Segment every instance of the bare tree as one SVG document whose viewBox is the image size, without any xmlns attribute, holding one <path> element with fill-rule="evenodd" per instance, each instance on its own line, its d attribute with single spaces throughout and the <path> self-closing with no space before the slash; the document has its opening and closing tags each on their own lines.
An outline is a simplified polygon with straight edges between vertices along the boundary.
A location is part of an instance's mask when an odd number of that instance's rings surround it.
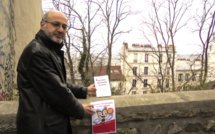
<svg viewBox="0 0 215 134">
<path fill-rule="evenodd" d="M 107 43 L 108 54 L 108 58 L 107 69 L 106 71 L 110 79 L 110 72 L 112 53 L 112 47 L 118 37 L 123 33 L 125 33 L 129 31 L 125 31 L 119 30 L 119 26 L 121 22 L 127 18 L 127 16 L 131 14 L 131 11 L 127 1 L 125 0 L 103 0 L 101 3 L 100 1 L 94 2 L 98 4 L 102 13 L 103 19 L 103 21 L 107 30 L 105 31 L 107 31 L 106 35 L 107 35 L 106 39 L 107 39 L 106 43 Z"/>
<path fill-rule="evenodd" d="M 67 65 L 67 66 L 69 69 L 71 81 L 73 83 L 75 83 L 75 76 L 73 66 L 73 61 L 71 55 L 71 50 L 72 42 L 73 38 L 70 35 L 70 31 L 72 27 L 72 22 L 73 24 L 72 20 L 68 19 L 68 23 L 67 36 L 68 38 L 64 40 L 66 51 L 67 58 L 65 58 L 65 62 Z M 66 3 L 66 1 L 64 0 L 63 1 L 57 0 L 52 0 L 53 5 L 55 8 L 56 9 L 64 13 L 67 17 L 67 18 L 71 18 L 72 14 L 70 10 L 66 7 L 68 6 L 64 6 L 64 4 L 69 4 L 70 7 L 71 5 L 70 3 Z"/>
<path fill-rule="evenodd" d="M 214 30 L 215 24 L 215 13 L 214 9 L 215 5 L 215 1 L 202 0 L 203 4 L 203 8 L 200 15 L 198 13 L 197 16 L 195 19 L 197 23 L 198 28 L 197 30 L 199 34 L 199 36 L 202 46 L 201 64 L 200 84 L 201 88 L 203 88 L 207 80 L 208 72 L 208 58 L 209 46 L 211 42 Z"/>
<path fill-rule="evenodd" d="M 89 0 L 83 1 L 85 2 L 80 4 L 84 7 L 86 6 L 86 8 L 82 8 L 82 12 L 77 10 L 81 8 L 76 7 L 76 3 L 77 4 L 75 0 L 53 0 L 55 7 L 62 7 L 60 8 L 55 8 L 65 13 L 69 21 L 69 28 L 67 34 L 68 39 L 66 40 L 65 41 L 66 51 L 68 56 L 68 60 L 70 65 L 70 72 L 72 80 L 73 81 L 74 80 L 74 76 L 73 65 L 70 54 L 71 46 L 77 50 L 80 54 L 80 61 L 78 66 L 78 70 L 81 75 L 82 81 L 82 83 L 86 86 L 88 86 L 92 81 L 92 80 L 91 76 L 93 76 L 93 62 L 91 58 L 91 48 L 95 47 L 95 45 L 92 45 L 92 37 L 97 27 L 100 25 L 101 21 L 95 18 L 98 16 L 99 6 L 98 6 L 93 2 Z M 80 43 L 75 43 L 74 42 L 75 37 L 79 42 L 81 42 L 81 47 L 76 45 Z M 77 31 L 77 33 L 73 34 L 71 33 L 75 33 L 70 30 Z M 92 75 L 89 75 L 90 71 Z M 71 35 L 73 36 L 72 38 Z M 90 69 L 88 68 L 91 67 Z"/>
<path fill-rule="evenodd" d="M 151 7 L 154 9 L 148 14 L 148 16 L 144 18 L 143 22 L 143 26 L 146 26 L 144 27 L 150 31 L 144 30 L 143 31 L 144 38 L 152 44 L 154 44 L 151 42 L 154 42 L 158 44 L 164 44 L 165 48 L 165 49 L 168 65 L 170 67 L 171 71 L 172 90 L 175 91 L 175 61 L 176 53 L 175 46 L 176 44 L 175 39 L 176 35 L 181 28 L 185 27 L 187 23 L 190 19 L 189 18 L 185 20 L 184 17 L 188 10 L 191 5 L 191 2 L 189 2 L 181 0 L 167 0 L 160 1 L 154 0 L 150 0 L 149 3 L 151 3 Z M 159 66 L 161 67 L 161 63 Z M 169 50 L 172 49 L 171 51 Z"/>
</svg>

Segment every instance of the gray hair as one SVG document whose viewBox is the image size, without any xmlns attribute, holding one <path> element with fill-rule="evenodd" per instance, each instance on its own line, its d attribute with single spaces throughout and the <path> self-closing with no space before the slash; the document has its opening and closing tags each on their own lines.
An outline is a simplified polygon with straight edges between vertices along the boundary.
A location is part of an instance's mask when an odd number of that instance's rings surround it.
<svg viewBox="0 0 215 134">
<path fill-rule="evenodd" d="M 42 18 L 42 21 L 47 21 L 47 16 L 48 18 L 49 11 L 45 13 Z"/>
</svg>

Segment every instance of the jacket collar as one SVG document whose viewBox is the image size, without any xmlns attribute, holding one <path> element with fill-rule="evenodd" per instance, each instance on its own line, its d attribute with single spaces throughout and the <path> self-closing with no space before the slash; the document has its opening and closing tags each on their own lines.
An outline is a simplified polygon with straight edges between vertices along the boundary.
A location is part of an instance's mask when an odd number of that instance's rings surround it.
<svg viewBox="0 0 215 134">
<path fill-rule="evenodd" d="M 35 38 L 38 39 L 40 39 L 43 43 L 43 44 L 47 46 L 48 48 L 53 49 L 57 51 L 61 50 L 61 48 L 62 48 L 64 44 L 62 43 L 57 43 L 53 41 L 46 35 L 44 31 L 40 29 L 41 30 L 37 33 Z"/>
</svg>

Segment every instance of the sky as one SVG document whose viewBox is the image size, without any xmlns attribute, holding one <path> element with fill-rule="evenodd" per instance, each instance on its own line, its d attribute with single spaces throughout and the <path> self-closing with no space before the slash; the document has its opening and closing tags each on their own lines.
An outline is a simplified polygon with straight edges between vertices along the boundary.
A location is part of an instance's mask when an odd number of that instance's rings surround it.
<svg viewBox="0 0 215 134">
<path fill-rule="evenodd" d="M 198 36 L 198 32 L 191 32 L 193 31 L 191 28 L 193 25 L 191 21 L 188 25 L 187 23 L 187 28 L 184 28 L 179 31 L 176 36 L 175 40 L 175 44 L 177 49 L 177 53 L 182 55 L 191 54 L 195 54 L 201 52 L 200 41 Z M 143 36 L 140 30 L 140 23 L 142 18 L 142 14 L 137 14 L 139 15 L 134 15 L 129 17 L 128 23 L 126 23 L 125 26 L 129 24 L 132 30 L 129 34 L 122 35 L 122 38 L 120 38 L 121 42 L 129 42 L 127 43 L 131 46 L 133 43 L 142 44 L 147 44 L 147 43 L 143 38 Z M 148 6 L 144 1 L 137 0 L 133 0 L 132 4 L 131 6 L 143 13 Z M 194 4 L 193 2 L 193 7 L 194 9 L 198 7 L 200 5 L 198 2 L 196 2 L 200 0 L 197 0 Z M 197 11 L 193 10 L 191 11 L 188 12 L 190 13 L 194 13 Z M 144 5 L 145 3 L 145 7 Z M 155 45 L 154 43 L 153 45 Z"/>
<path fill-rule="evenodd" d="M 132 30 L 128 33 L 126 33 L 120 36 L 116 42 L 113 46 L 113 53 L 116 54 L 120 52 L 123 42 L 127 42 L 130 48 L 133 43 L 142 44 L 149 44 L 143 38 L 142 32 L 140 30 L 140 25 L 142 17 L 145 12 L 145 9 L 149 9 L 147 8 L 149 7 L 145 1 L 146 0 L 131 0 L 130 5 L 132 9 L 133 10 L 141 12 L 138 14 L 133 15 L 129 16 L 120 24 L 120 28 L 126 30 Z M 191 22 L 187 24 L 187 28 L 184 28 L 180 30 L 177 34 L 175 39 L 175 43 L 177 51 L 177 53 L 181 55 L 196 54 L 201 52 L 201 48 L 200 46 L 201 44 L 198 36 L 198 32 L 192 32 L 192 28 L 194 24 Z M 196 9 L 201 7 L 200 0 L 196 0 L 193 4 L 193 10 L 190 10 L 188 15 L 190 14 L 194 14 L 196 13 Z M 54 7 L 50 4 L 52 0 L 43 0 L 42 7 L 43 5 L 43 9 L 51 8 Z"/>
</svg>

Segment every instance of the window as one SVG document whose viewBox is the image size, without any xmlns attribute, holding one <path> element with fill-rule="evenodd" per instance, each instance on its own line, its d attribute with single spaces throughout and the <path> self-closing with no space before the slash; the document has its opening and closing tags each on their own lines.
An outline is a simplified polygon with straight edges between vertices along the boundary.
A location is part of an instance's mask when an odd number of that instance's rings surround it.
<svg viewBox="0 0 215 134">
<path fill-rule="evenodd" d="M 168 61 L 171 61 L 171 54 L 168 54 Z"/>
<path fill-rule="evenodd" d="M 114 73 L 119 73 L 119 70 L 114 70 Z"/>
<path fill-rule="evenodd" d="M 136 79 L 133 79 L 132 83 L 132 87 L 136 87 Z"/>
<path fill-rule="evenodd" d="M 160 54 L 159 57 L 159 63 L 162 63 L 162 60 L 163 54 Z"/>
<path fill-rule="evenodd" d="M 145 54 L 145 62 L 148 62 L 148 58 L 149 54 Z"/>
<path fill-rule="evenodd" d="M 167 75 L 170 75 L 170 67 L 167 67 Z"/>
<path fill-rule="evenodd" d="M 132 91 L 132 94 L 136 94 L 136 91 Z"/>
<path fill-rule="evenodd" d="M 188 81 L 189 79 L 189 74 L 186 74 L 185 76 L 185 80 Z"/>
<path fill-rule="evenodd" d="M 123 83 L 121 81 L 119 84 L 119 89 L 122 89 Z"/>
<path fill-rule="evenodd" d="M 146 87 L 147 87 L 147 79 L 144 79 L 144 83 L 143 86 Z"/>
<path fill-rule="evenodd" d="M 162 67 L 159 67 L 158 71 L 158 75 L 159 74 L 163 73 L 160 71 L 162 71 Z"/>
<path fill-rule="evenodd" d="M 196 75 L 193 75 L 192 77 L 192 81 L 195 81 L 196 79 Z"/>
<path fill-rule="evenodd" d="M 161 79 L 158 79 L 157 83 L 157 87 L 160 88 L 161 86 Z"/>
<path fill-rule="evenodd" d="M 133 75 L 135 75 L 136 77 L 137 73 L 137 67 L 133 67 Z"/>
<path fill-rule="evenodd" d="M 134 57 L 133 62 L 136 63 L 137 63 L 138 55 L 137 53 L 134 53 Z"/>
<path fill-rule="evenodd" d="M 147 75 L 148 75 L 148 67 L 144 67 L 144 74 Z"/>
<path fill-rule="evenodd" d="M 169 79 L 166 79 L 166 88 L 169 88 Z"/>
<path fill-rule="evenodd" d="M 183 74 L 179 74 L 178 77 L 178 81 L 182 81 L 183 79 Z"/>
</svg>

